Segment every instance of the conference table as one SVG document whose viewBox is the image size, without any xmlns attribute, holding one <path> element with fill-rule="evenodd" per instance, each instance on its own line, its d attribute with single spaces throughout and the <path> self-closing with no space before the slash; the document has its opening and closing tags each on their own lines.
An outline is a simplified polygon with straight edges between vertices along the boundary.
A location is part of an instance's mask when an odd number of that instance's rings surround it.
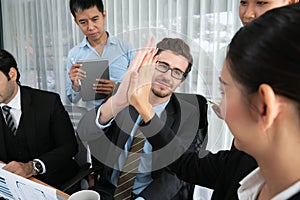
<svg viewBox="0 0 300 200">
<path fill-rule="evenodd" d="M 30 180 L 40 184 L 46 186 L 53 188 L 56 190 L 56 195 L 58 200 L 67 200 L 69 197 L 69 195 L 60 190 L 59 190 L 54 187 L 53 187 L 42 181 L 37 179 L 38 178 L 33 177 L 29 177 L 31 178 L 27 178 Z M 1 161 L 0 160 L 0 165 L 3 164 L 5 164 Z M 0 200 L 3 199 L 0 195 Z"/>
<path fill-rule="evenodd" d="M 57 199 L 60 200 L 67 200 L 69 197 L 69 195 L 60 190 L 59 190 L 55 188 L 56 190 Z M 54 188 L 54 187 L 51 186 L 33 177 L 30 177 L 29 179 L 37 183 L 47 186 Z"/>
</svg>

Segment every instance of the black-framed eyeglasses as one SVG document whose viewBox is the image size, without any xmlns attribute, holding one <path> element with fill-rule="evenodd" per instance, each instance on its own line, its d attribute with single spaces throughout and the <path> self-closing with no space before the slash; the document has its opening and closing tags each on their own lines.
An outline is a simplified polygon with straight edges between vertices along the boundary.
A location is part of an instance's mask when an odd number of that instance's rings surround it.
<svg viewBox="0 0 300 200">
<path fill-rule="evenodd" d="M 185 72 L 183 72 L 179 69 L 175 68 L 171 68 L 170 66 L 163 62 L 157 61 L 157 65 L 156 65 L 155 69 L 163 73 L 165 73 L 169 70 L 171 70 L 171 76 L 176 79 L 181 80 L 183 80 L 185 77 Z"/>
<path fill-rule="evenodd" d="M 214 112 L 219 118 L 223 120 L 223 118 L 220 107 L 220 104 L 213 101 L 209 99 L 207 99 L 207 104 L 210 104 L 211 105 Z"/>
</svg>

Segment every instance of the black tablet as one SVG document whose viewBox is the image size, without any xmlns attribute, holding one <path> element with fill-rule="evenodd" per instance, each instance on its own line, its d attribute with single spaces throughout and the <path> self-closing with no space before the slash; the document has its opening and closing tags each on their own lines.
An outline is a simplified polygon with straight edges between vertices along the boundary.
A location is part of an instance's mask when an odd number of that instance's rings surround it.
<svg viewBox="0 0 300 200">
<path fill-rule="evenodd" d="M 102 94 L 97 94 L 93 88 L 93 84 L 97 83 L 96 79 L 98 78 L 103 79 L 109 79 L 109 64 L 108 60 L 87 60 L 85 61 L 80 61 L 79 63 L 83 64 L 82 65 L 81 69 L 85 71 L 86 73 L 86 78 L 82 80 L 81 81 L 81 86 L 82 100 L 84 101 L 88 101 L 102 99 L 106 97 L 108 95 Z"/>
</svg>

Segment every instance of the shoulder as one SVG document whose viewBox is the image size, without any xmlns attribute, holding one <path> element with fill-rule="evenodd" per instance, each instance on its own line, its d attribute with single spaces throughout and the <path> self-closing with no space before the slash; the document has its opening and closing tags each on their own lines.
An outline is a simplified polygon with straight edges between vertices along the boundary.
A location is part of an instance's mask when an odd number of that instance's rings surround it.
<svg viewBox="0 0 300 200">
<path fill-rule="evenodd" d="M 81 48 L 82 48 L 88 44 L 88 42 L 85 36 L 82 41 L 69 50 L 68 55 L 68 56 L 78 54 Z"/>
<path fill-rule="evenodd" d="M 116 45 L 122 49 L 127 51 L 133 49 L 132 45 L 127 41 L 119 38 L 110 34 L 109 33 L 109 37 L 108 42 L 113 45 Z"/>
<path fill-rule="evenodd" d="M 38 99 L 42 101 L 45 100 L 43 101 L 55 100 L 60 99 L 60 98 L 59 94 L 52 92 L 38 89 L 32 88 L 28 86 L 21 86 L 21 93 L 22 97 L 26 97 L 29 96 L 33 99 Z"/>
<path fill-rule="evenodd" d="M 202 107 L 207 107 L 206 100 L 206 98 L 202 96 L 197 94 L 179 93 L 175 92 L 177 93 L 173 93 L 171 100 L 176 104 L 181 107 L 182 110 L 187 110 L 185 109 L 199 111 L 199 109 L 202 109 Z"/>
</svg>

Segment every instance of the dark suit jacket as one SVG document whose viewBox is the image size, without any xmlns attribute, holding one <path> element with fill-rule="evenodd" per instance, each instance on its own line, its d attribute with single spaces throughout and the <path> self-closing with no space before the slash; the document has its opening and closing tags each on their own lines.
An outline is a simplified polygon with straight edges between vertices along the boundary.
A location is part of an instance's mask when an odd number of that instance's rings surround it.
<svg viewBox="0 0 300 200">
<path fill-rule="evenodd" d="M 36 177 L 53 186 L 58 187 L 66 180 L 75 175 L 75 174 L 78 169 L 77 165 L 72 158 L 77 152 L 77 144 L 72 124 L 69 117 L 62 104 L 59 95 L 54 93 L 34 89 L 24 86 L 20 86 L 21 96 L 21 109 L 22 111 L 21 120 L 23 120 L 24 133 L 26 138 L 25 142 L 28 146 L 31 159 L 39 159 L 45 163 L 47 173 Z M 10 148 L 4 142 L 3 125 L 0 119 L 0 160 L 6 163 L 12 161 L 7 158 L 7 148 Z"/>
<path fill-rule="evenodd" d="M 95 110 L 90 111 L 81 119 L 77 130 L 81 139 L 84 141 L 89 141 L 89 144 L 92 154 L 104 164 L 102 172 L 102 180 L 100 180 L 100 185 L 110 185 L 109 182 L 112 171 L 112 168 L 119 157 L 121 149 L 122 151 L 138 114 L 133 107 L 130 107 L 122 111 L 117 115 L 112 125 L 103 131 L 96 127 L 94 120 L 96 119 Z M 166 132 L 187 138 L 188 138 L 189 143 L 186 144 L 187 149 L 195 137 L 199 123 L 199 115 L 195 106 L 183 100 L 179 100 L 173 95 L 161 117 L 156 116 L 147 124 L 140 127 L 141 131 L 145 134 L 150 135 L 154 135 L 160 132 Z M 152 158 L 154 159 L 158 158 L 161 162 L 152 166 L 153 171 L 151 174 L 153 181 L 149 186 L 142 191 L 140 195 L 146 199 L 161 199 L 166 200 L 174 198 L 177 193 L 180 189 L 182 185 L 182 181 L 178 179 L 174 173 L 167 167 L 172 161 L 167 158 L 166 151 L 160 145 L 153 148 Z"/>
<path fill-rule="evenodd" d="M 237 191 L 240 186 L 239 182 L 252 171 L 257 167 L 256 161 L 250 156 L 234 148 L 229 151 L 221 151 L 216 154 L 209 153 L 205 157 L 199 158 L 199 155 L 191 154 L 185 154 L 176 162 L 172 164 L 172 168 L 180 178 L 188 182 L 191 182 L 198 185 L 209 188 L 214 190 L 213 192 L 212 199 L 233 200 L 238 198 Z"/>
<path fill-rule="evenodd" d="M 238 150 L 233 146 L 230 151 L 219 151 L 218 153 L 214 154 L 204 150 L 199 154 L 192 152 L 186 152 L 182 147 L 182 143 L 184 143 L 184 139 L 178 139 L 170 134 L 157 134 L 155 140 L 148 138 L 152 146 L 158 146 L 170 144 L 170 141 L 174 142 L 174 146 L 170 150 L 168 154 L 171 158 L 175 154 L 183 155 L 169 166 L 181 180 L 212 189 L 213 189 L 213 194 L 211 199 L 233 200 L 238 199 L 237 192 L 240 185 L 239 182 L 258 166 L 254 158 L 243 152 Z M 157 141 L 161 141 L 161 143 L 157 143 Z M 158 160 L 152 162 L 160 162 Z"/>
<path fill-rule="evenodd" d="M 244 178 L 251 172 L 258 167 L 258 166 L 254 158 L 243 152 L 238 150 L 233 146 L 231 150 L 225 151 L 221 151 L 215 154 L 209 153 L 206 156 L 202 157 L 193 153 L 187 153 L 185 154 L 171 166 L 172 170 L 182 179 L 188 182 L 191 182 L 198 185 L 212 189 L 213 189 L 213 194 L 211 199 L 216 200 L 238 200 L 237 191 L 240 186 L 239 182 Z M 289 200 L 296 200 L 300 199 L 300 191 L 292 197 L 289 198 Z"/>
</svg>

